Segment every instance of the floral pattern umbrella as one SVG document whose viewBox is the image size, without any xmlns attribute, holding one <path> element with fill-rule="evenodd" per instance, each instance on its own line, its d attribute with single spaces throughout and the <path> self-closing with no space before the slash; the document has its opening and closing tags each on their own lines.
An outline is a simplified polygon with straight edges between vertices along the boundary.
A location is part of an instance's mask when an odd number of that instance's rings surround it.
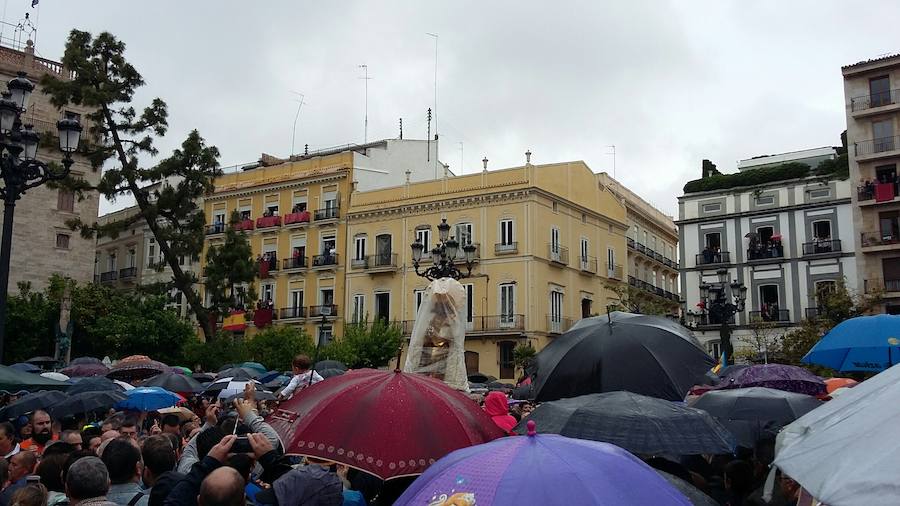
<svg viewBox="0 0 900 506">
<path fill-rule="evenodd" d="M 114 365 L 106 375 L 108 378 L 129 381 L 139 380 L 149 378 L 155 376 L 164 372 L 168 372 L 170 368 L 161 362 L 155 361 L 144 355 L 133 355 L 123 359 Z"/>
</svg>

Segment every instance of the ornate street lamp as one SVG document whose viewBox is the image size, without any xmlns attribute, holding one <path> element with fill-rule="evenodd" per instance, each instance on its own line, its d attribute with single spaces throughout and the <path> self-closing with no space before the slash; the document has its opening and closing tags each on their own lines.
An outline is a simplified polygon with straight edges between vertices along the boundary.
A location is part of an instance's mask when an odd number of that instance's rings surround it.
<svg viewBox="0 0 900 506">
<path fill-rule="evenodd" d="M 419 269 L 425 247 L 417 238 L 411 245 L 412 259 L 416 274 L 429 280 L 438 279 L 448 277 L 458 280 L 470 276 L 474 263 L 474 259 L 476 248 L 469 240 L 462 247 L 465 258 L 466 273 L 461 272 L 457 265 L 457 257 L 461 243 L 449 235 L 450 226 L 443 218 L 441 223 L 437 226 L 439 234 L 439 244 L 430 251 L 433 265 L 421 272 Z"/>
<path fill-rule="evenodd" d="M 703 303 L 703 312 L 708 318 L 708 323 L 718 322 L 720 326 L 720 350 L 724 352 L 729 364 L 733 363 L 733 348 L 731 344 L 731 329 L 729 321 L 734 315 L 744 310 L 745 306 L 747 287 L 736 280 L 728 284 L 728 271 L 720 268 L 717 272 L 719 286 L 712 286 L 702 281 L 699 287 L 700 297 Z"/>
<path fill-rule="evenodd" d="M 74 162 L 71 154 L 77 149 L 83 128 L 71 113 L 57 123 L 60 150 L 64 153 L 61 171 L 52 170 L 47 164 L 36 159 L 40 137 L 31 126 L 22 124 L 21 115 L 26 111 L 34 85 L 26 76 L 26 72 L 18 72 L 18 76 L 7 83 L 8 92 L 0 93 L 0 177 L 5 185 L 0 190 L 4 206 L 2 237 L 0 241 L 0 362 L 2 362 L 5 333 L 5 326 L 13 221 L 16 202 L 28 190 L 42 185 L 49 181 L 61 180 L 67 177 Z"/>
</svg>

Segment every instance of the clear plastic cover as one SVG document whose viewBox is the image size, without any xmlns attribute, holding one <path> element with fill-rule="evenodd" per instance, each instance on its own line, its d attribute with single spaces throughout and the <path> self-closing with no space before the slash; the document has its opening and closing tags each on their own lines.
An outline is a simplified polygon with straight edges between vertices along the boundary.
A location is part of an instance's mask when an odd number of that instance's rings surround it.
<svg viewBox="0 0 900 506">
<path fill-rule="evenodd" d="M 465 363 L 465 321 L 466 293 L 462 284 L 451 278 L 442 278 L 431 282 L 426 290 L 414 324 L 405 365 L 404 372 L 420 373 L 442 380 L 454 389 L 468 392 L 468 384 Z"/>
</svg>

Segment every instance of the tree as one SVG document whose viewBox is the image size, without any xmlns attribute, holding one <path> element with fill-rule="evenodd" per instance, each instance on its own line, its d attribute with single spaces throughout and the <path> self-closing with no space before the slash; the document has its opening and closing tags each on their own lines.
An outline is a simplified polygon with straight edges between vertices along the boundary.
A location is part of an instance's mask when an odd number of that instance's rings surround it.
<svg viewBox="0 0 900 506">
<path fill-rule="evenodd" d="M 609 309 L 616 310 L 634 313 L 652 315 L 665 315 L 672 314 L 676 304 L 671 301 L 624 283 L 609 283 L 605 287 L 614 292 L 619 302 Z"/>
<path fill-rule="evenodd" d="M 397 357 L 402 340 L 402 329 L 398 324 L 379 318 L 369 325 L 367 317 L 362 321 L 345 325 L 343 337 L 334 340 L 320 352 L 320 358 L 326 358 L 341 361 L 351 368 L 377 368 L 386 366 L 393 358 Z"/>
<path fill-rule="evenodd" d="M 530 341 L 526 343 L 523 343 L 516 346 L 513 351 L 514 366 L 524 372 L 530 367 L 533 362 L 536 352 L 535 348 L 531 345 Z"/>
<path fill-rule="evenodd" d="M 257 333 L 244 343 L 248 358 L 261 363 L 269 369 L 282 371 L 290 370 L 293 358 L 299 354 L 306 354 L 313 357 L 314 351 L 314 345 L 312 339 L 300 328 L 294 326 L 278 325 L 269 327 Z"/>
<path fill-rule="evenodd" d="M 745 345 L 743 349 L 735 351 L 736 356 L 743 357 L 755 362 L 761 360 L 767 363 L 775 361 L 776 357 L 780 357 L 782 345 L 782 334 L 778 329 L 776 322 L 757 320 L 752 322 L 747 326 L 751 333 L 742 335 L 737 340 Z"/>
<path fill-rule="evenodd" d="M 32 291 L 30 283 L 20 282 L 18 286 L 20 292 L 15 295 L 10 295 L 7 301 L 8 306 L 6 321 L 8 335 L 15 337 L 15 345 L 6 352 L 10 363 L 20 362 L 38 355 L 52 355 L 54 342 L 53 323 L 58 316 L 59 306 L 49 297 L 43 293 Z"/>
<path fill-rule="evenodd" d="M 258 273 L 258 264 L 254 261 L 251 248 L 245 232 L 234 230 L 234 226 L 227 228 L 223 244 L 216 246 L 211 246 L 207 252 L 205 272 L 206 280 L 206 291 L 210 299 L 210 307 L 213 312 L 226 313 L 230 310 L 244 306 L 245 310 L 248 302 L 256 300 L 256 295 L 253 283 Z M 239 219 L 238 212 L 233 212 L 231 218 L 231 224 L 234 225 Z"/>
<path fill-rule="evenodd" d="M 205 371 L 217 371 L 223 364 L 236 364 L 244 362 L 249 358 L 247 349 L 244 341 L 235 338 L 232 332 L 226 331 L 218 332 L 215 341 L 203 341 L 195 337 L 187 342 L 183 350 L 183 357 L 181 363 L 193 367 L 198 365 Z"/>
<path fill-rule="evenodd" d="M 87 149 L 86 155 L 96 169 L 104 168 L 103 176 L 95 187 L 80 179 L 70 179 L 63 184 L 83 198 L 85 192 L 95 191 L 112 200 L 124 195 L 132 195 L 141 211 L 132 217 L 101 225 L 74 219 L 67 223 L 87 239 L 96 236 L 114 237 L 142 219 L 154 236 L 167 266 L 172 270 L 172 284 L 182 293 L 206 336 L 214 336 L 215 325 L 207 316 L 207 311 L 194 287 L 197 281 L 193 274 L 182 269 L 179 258 L 198 258 L 203 246 L 205 217 L 197 201 L 212 192 L 215 178 L 221 174 L 217 159 L 219 155 L 217 148 L 207 145 L 196 130 L 190 133 L 179 149 L 153 167 L 141 167 L 141 159 L 158 154 L 152 142 L 166 133 L 168 112 L 165 102 L 155 97 L 139 116 L 131 104 L 134 94 L 144 83 L 140 73 L 124 58 L 125 44 L 106 31 L 93 38 L 90 33 L 74 30 L 69 35 L 62 62 L 75 76 L 70 80 L 61 80 L 47 73 L 41 81 L 44 91 L 50 95 L 52 104 L 59 108 L 72 104 L 87 106 L 95 111 L 87 116 L 93 137 L 104 141 Z"/>
</svg>

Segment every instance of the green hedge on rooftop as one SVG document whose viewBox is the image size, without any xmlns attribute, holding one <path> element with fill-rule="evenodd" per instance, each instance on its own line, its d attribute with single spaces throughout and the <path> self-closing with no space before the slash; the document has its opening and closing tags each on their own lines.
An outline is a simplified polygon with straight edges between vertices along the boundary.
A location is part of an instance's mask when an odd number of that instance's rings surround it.
<svg viewBox="0 0 900 506">
<path fill-rule="evenodd" d="M 778 166 L 756 169 L 730 174 L 719 174 L 704 178 L 690 181 L 683 187 L 684 193 L 691 193 L 715 190 L 721 190 L 740 187 L 755 186 L 780 181 L 807 177 L 811 175 L 820 176 L 833 175 L 842 179 L 848 177 L 847 153 L 843 153 L 834 160 L 826 160 L 822 162 L 814 169 L 805 164 L 797 162 L 786 163 Z"/>
</svg>

